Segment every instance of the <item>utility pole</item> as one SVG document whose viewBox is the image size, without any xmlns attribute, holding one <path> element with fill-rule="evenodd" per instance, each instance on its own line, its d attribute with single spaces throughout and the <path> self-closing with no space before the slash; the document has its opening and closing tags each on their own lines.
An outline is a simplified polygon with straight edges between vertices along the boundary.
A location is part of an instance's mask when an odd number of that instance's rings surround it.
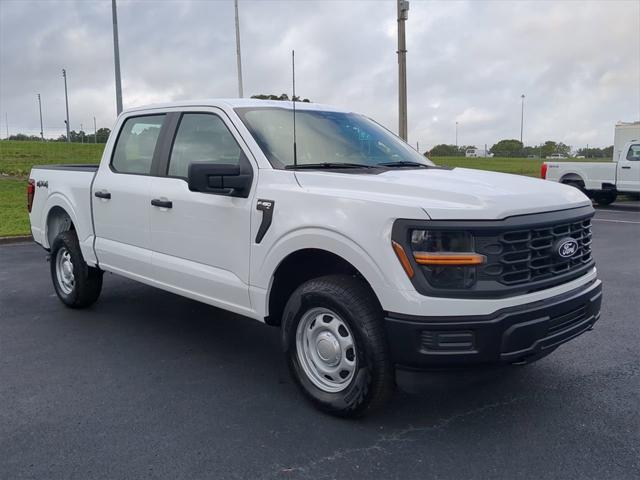
<svg viewBox="0 0 640 480">
<path fill-rule="evenodd" d="M 39 108 L 40 128 L 41 127 L 40 133 L 41 135 L 41 139 L 44 143 L 43 128 L 42 112 L 41 103 L 41 96 L 39 92 L 37 95 L 37 96 Z"/>
<path fill-rule="evenodd" d="M 9 132 L 8 119 L 8 114 L 9 113 L 5 112 L 5 117 L 6 133 L 6 137 L 8 140 L 9 136 Z"/>
<path fill-rule="evenodd" d="M 94 127 L 94 144 L 97 143 L 97 131 L 96 122 L 96 118 L 94 115 L 93 119 Z"/>
<path fill-rule="evenodd" d="M 84 136 L 83 125 L 81 122 L 80 127 L 81 142 L 83 145 L 84 141 Z"/>
<path fill-rule="evenodd" d="M 235 14 L 236 47 L 237 70 L 238 82 L 238 93 L 240 98 L 243 98 L 243 91 L 242 68 L 241 55 L 240 34 L 239 19 L 238 4 L 238 0 L 234 0 Z"/>
<path fill-rule="evenodd" d="M 120 68 L 119 45 L 118 36 L 117 13 L 116 0 L 112 0 L 112 12 L 113 30 L 114 52 L 115 75 L 116 95 L 117 116 L 121 113 L 123 109 L 122 101 L 121 78 Z"/>
<path fill-rule="evenodd" d="M 523 130 L 524 106 L 524 102 L 525 96 L 523 93 L 521 96 L 522 105 L 521 103 L 521 121 L 520 138 L 520 142 L 523 143 Z"/>
<path fill-rule="evenodd" d="M 403 140 L 407 141 L 408 136 L 407 103 L 406 59 L 406 51 L 405 22 L 408 18 L 409 5 L 409 1 L 405 0 L 397 0 L 398 43 L 398 56 L 399 92 L 399 135 Z"/>
<path fill-rule="evenodd" d="M 65 93 L 66 116 L 66 135 L 67 143 L 71 142 L 70 141 L 70 134 L 69 113 L 68 100 L 67 85 L 67 81 L 66 70 L 62 68 L 62 73 L 64 81 Z"/>
<path fill-rule="evenodd" d="M 455 139 L 456 147 L 458 147 L 458 121 L 456 121 L 455 124 Z"/>
</svg>

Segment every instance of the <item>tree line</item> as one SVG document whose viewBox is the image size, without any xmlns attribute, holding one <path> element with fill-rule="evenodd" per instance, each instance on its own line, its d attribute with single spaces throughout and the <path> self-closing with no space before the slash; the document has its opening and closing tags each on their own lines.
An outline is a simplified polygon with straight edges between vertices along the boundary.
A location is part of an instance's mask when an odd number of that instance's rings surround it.
<svg viewBox="0 0 640 480">
<path fill-rule="evenodd" d="M 518 140 L 514 139 L 503 139 L 492 146 L 488 152 L 497 157 L 518 157 L 522 158 L 531 157 L 537 157 L 542 158 L 554 154 L 562 154 L 569 157 L 571 151 L 571 147 L 561 142 L 557 142 L 549 140 L 540 145 L 534 146 L 526 146 Z M 425 153 L 425 155 L 437 157 L 442 156 L 465 156 L 466 150 L 478 148 L 472 145 L 459 146 L 446 144 L 440 144 L 435 146 L 429 151 Z M 582 148 L 577 151 L 577 155 L 587 158 L 613 158 L 613 145 L 605 148 Z"/>
<path fill-rule="evenodd" d="M 74 129 L 69 132 L 70 143 L 106 143 L 111 131 L 109 128 L 99 128 L 96 133 L 87 133 L 81 130 L 77 132 Z M 18 133 L 8 137 L 8 140 L 25 141 L 42 141 L 41 137 L 37 135 L 29 135 Z M 52 142 L 67 142 L 67 136 L 63 134 L 54 139 L 45 139 L 45 141 Z"/>
</svg>

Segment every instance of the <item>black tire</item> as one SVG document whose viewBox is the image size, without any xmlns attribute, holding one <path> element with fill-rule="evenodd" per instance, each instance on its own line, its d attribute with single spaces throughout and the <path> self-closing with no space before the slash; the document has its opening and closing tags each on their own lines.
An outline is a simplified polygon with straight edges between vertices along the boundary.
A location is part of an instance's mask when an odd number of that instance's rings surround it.
<svg viewBox="0 0 640 480">
<path fill-rule="evenodd" d="M 98 299 L 102 287 L 103 271 L 97 268 L 89 267 L 84 260 L 75 231 L 66 231 L 61 233 L 55 238 L 51 247 L 50 268 L 54 288 L 59 299 L 67 306 L 73 308 L 84 308 L 90 306 Z M 70 259 L 72 266 L 73 279 L 66 282 L 62 279 L 64 275 L 61 269 L 59 274 L 60 264 L 57 260 L 59 255 Z"/>
<path fill-rule="evenodd" d="M 292 294 L 285 307 L 282 321 L 283 345 L 290 370 L 295 381 L 305 396 L 319 409 L 337 416 L 346 417 L 357 417 L 379 408 L 389 400 L 395 388 L 395 372 L 390 356 L 383 324 L 382 310 L 375 296 L 364 282 L 356 277 L 345 275 L 331 275 L 310 280 L 303 284 Z M 319 309 L 326 309 L 336 314 L 339 321 L 343 322 L 352 334 L 355 348 L 355 362 L 351 378 L 342 391 L 330 392 L 318 387 L 302 365 L 297 344 L 298 327 L 304 316 Z M 321 320 L 326 321 L 323 315 Z"/>
<path fill-rule="evenodd" d="M 594 195 L 594 200 L 601 206 L 606 206 L 612 204 L 616 200 L 617 196 L 617 192 L 607 191 L 599 192 Z"/>
</svg>

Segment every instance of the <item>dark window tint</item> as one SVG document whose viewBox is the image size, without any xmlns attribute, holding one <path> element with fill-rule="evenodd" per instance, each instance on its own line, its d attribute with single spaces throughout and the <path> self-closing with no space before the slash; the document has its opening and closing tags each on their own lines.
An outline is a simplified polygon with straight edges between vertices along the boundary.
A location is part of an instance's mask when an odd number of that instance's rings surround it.
<svg viewBox="0 0 640 480">
<path fill-rule="evenodd" d="M 127 119 L 122 128 L 116 144 L 112 161 L 113 168 L 118 172 L 125 173 L 150 174 L 153 156 L 156 145 L 165 116 L 163 115 L 148 116 L 134 117 Z"/>
<path fill-rule="evenodd" d="M 234 138 L 220 118 L 211 114 L 189 113 L 183 115 L 176 136 L 172 150 L 168 171 L 169 176 L 187 178 L 189 164 L 193 162 L 203 162 L 238 165 L 241 157 L 241 150 Z"/>
</svg>

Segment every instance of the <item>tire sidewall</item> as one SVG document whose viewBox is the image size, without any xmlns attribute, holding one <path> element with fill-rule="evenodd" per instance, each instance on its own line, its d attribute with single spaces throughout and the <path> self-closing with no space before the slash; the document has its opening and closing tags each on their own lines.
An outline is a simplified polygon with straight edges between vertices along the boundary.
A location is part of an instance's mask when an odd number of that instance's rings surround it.
<svg viewBox="0 0 640 480">
<path fill-rule="evenodd" d="M 362 325 L 346 305 L 324 291 L 299 291 L 293 293 L 283 319 L 283 330 L 285 350 L 289 367 L 295 379 L 307 397 L 322 409 L 334 413 L 353 414 L 366 405 L 366 400 L 371 391 L 371 385 L 374 380 L 375 372 L 371 367 L 374 363 L 374 355 L 365 330 Z M 333 393 L 326 392 L 317 387 L 307 376 L 299 362 L 296 345 L 296 335 L 298 326 L 302 317 L 306 312 L 315 307 L 323 307 L 332 311 L 342 318 L 348 325 L 355 339 L 357 362 L 356 372 L 348 387 L 339 392 Z"/>
<path fill-rule="evenodd" d="M 73 305 L 77 302 L 79 294 L 79 282 L 82 277 L 82 270 L 84 263 L 83 258 L 78 258 L 77 251 L 70 242 L 66 232 L 57 236 L 53 243 L 51 250 L 51 275 L 55 291 L 59 298 L 67 305 Z M 60 287 L 57 276 L 57 258 L 58 252 L 64 247 L 69 253 L 73 266 L 74 282 L 74 286 L 72 290 L 69 294 L 65 293 Z"/>
</svg>

